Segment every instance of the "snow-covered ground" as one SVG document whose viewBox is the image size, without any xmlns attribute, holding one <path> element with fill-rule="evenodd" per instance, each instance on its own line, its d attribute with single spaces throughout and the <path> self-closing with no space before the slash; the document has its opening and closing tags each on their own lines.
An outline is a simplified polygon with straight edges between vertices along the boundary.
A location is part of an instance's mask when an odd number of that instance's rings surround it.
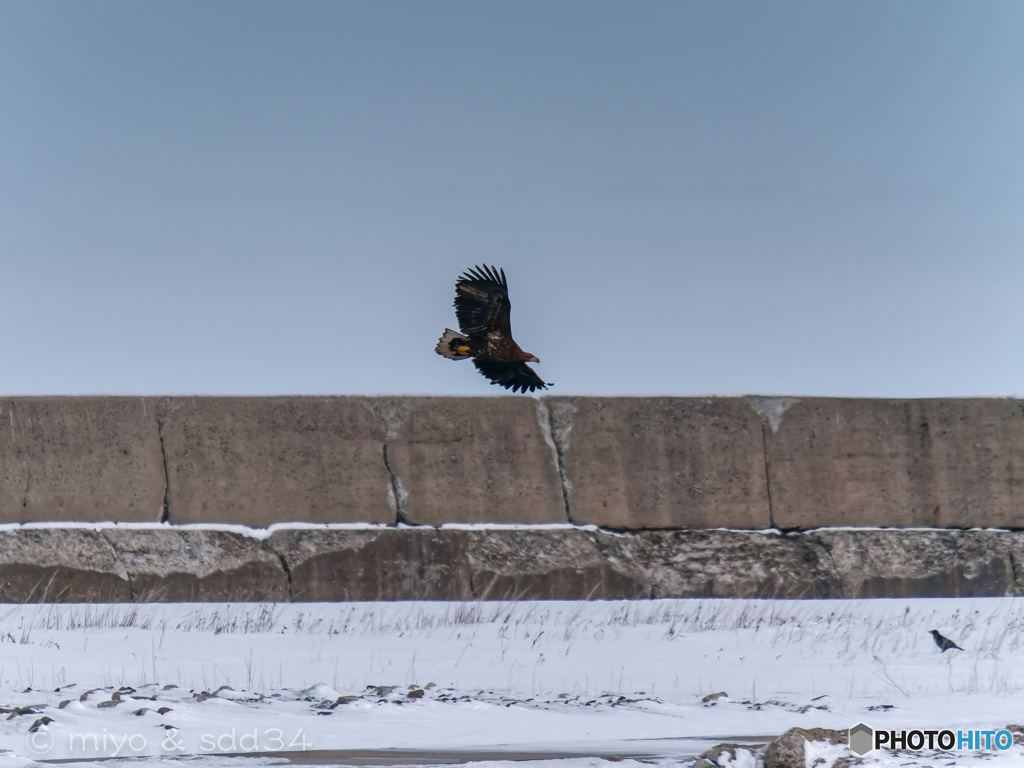
<svg viewBox="0 0 1024 768">
<path fill-rule="evenodd" d="M 152 762 L 252 766 L 280 763 L 283 758 L 328 763 L 407 764 L 524 758 L 570 761 L 536 765 L 581 768 L 619 757 L 677 764 L 722 741 L 763 742 L 795 726 L 844 730 L 861 721 L 877 729 L 998 730 L 1024 719 L 1024 598 L 981 599 L 552 601 L 253 604 L 0 605 L 0 708 L 0 766 L 61 759 L 114 760 L 146 755 Z M 868 765 L 1024 765 L 1024 747 L 1009 750 L 869 752 Z M 941 653 L 927 632 L 936 628 L 966 649 Z M 832 748 L 827 759 L 850 753 Z"/>
</svg>

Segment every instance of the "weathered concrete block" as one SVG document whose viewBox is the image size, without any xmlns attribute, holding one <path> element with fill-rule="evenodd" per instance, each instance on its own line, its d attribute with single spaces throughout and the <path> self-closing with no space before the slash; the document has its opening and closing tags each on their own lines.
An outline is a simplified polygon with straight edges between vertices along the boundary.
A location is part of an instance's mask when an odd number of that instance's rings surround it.
<svg viewBox="0 0 1024 768">
<path fill-rule="evenodd" d="M 566 522 L 565 507 L 553 447 L 547 442 L 539 420 L 547 415 L 534 399 L 518 397 L 491 398 L 406 398 L 404 413 L 393 429 L 393 436 L 388 442 L 388 463 L 399 484 L 398 493 L 404 520 L 416 524 L 439 525 L 450 522 L 543 523 Z"/>
<path fill-rule="evenodd" d="M 465 564 L 466 536 L 463 532 L 407 529 L 351 530 L 275 530 L 268 542 L 287 564 L 291 579 L 292 600 L 300 601 L 430 599 L 459 600 L 471 598 L 471 580 Z"/>
<path fill-rule="evenodd" d="M 270 545 L 288 563 L 294 600 L 507 599 L 597 599 L 647 596 L 648 590 L 644 571 L 627 557 L 606 557 L 594 540 L 606 535 L 574 529 L 538 531 L 532 530 L 387 529 L 375 530 L 320 530 L 279 530 L 270 535 Z"/>
<path fill-rule="evenodd" d="M 378 420 L 360 398 L 332 397 L 293 397 L 247 398 L 206 397 L 202 398 L 169 398 L 160 403 L 169 487 L 171 521 L 175 523 L 226 522 L 262 527 L 281 521 L 334 522 L 394 522 L 395 514 L 389 500 L 391 481 L 383 456 L 383 433 Z"/>
<path fill-rule="evenodd" d="M 116 554 L 120 567 L 128 575 L 133 600 L 149 602 L 186 601 L 285 601 L 290 599 L 288 576 L 279 556 L 262 540 L 227 531 L 184 529 L 168 527 L 156 529 L 107 528 L 101 533 Z"/>
<path fill-rule="evenodd" d="M 0 400 L 0 522 L 52 521 L 158 521 L 164 499 L 165 483 L 155 403 L 152 399 L 135 397 L 25 397 Z"/>
<path fill-rule="evenodd" d="M 803 399 L 795 401 L 781 418 L 776 431 L 766 431 L 766 449 L 774 523 L 783 528 L 809 528 L 821 526 L 932 526 L 937 527 L 1024 526 L 1024 416 L 1015 401 L 990 399 L 924 400 Z"/>
<path fill-rule="evenodd" d="M 266 541 L 230 532 L 165 527 L 152 528 L 56 529 L 18 528 L 0 531 L 0 601 L 94 602 L 171 601 L 489 599 L 600 599 L 654 597 L 829 598 L 1017 595 L 1024 593 L 1024 578 L 1016 564 L 1024 560 L 1024 532 L 985 530 L 828 530 L 783 534 L 728 530 L 644 530 L 620 534 L 575 528 L 539 530 L 511 529 L 276 529 Z"/>
<path fill-rule="evenodd" d="M 650 596 L 648 573 L 626 551 L 624 539 L 606 533 L 567 529 L 544 530 L 469 531 L 465 558 L 472 577 L 472 596 L 476 599 L 602 599 L 641 598 Z"/>
<path fill-rule="evenodd" d="M 828 558 L 843 586 L 835 596 L 852 598 L 869 597 L 956 597 L 1006 595 L 1020 592 L 1020 585 L 1015 584 L 1014 553 L 1024 548 L 1024 538 L 1020 534 L 998 531 L 902 530 L 856 531 L 833 531 L 821 529 L 801 537 L 821 544 L 828 553 Z"/>
<path fill-rule="evenodd" d="M 83 529 L 28 529 L 0 530 L 0 602 L 125 602 L 131 599 L 129 580 L 114 551 L 98 531 Z"/>
<path fill-rule="evenodd" d="M 808 537 L 755 532 L 690 530 L 686 531 L 650 531 L 628 534 L 627 541 L 632 557 L 647 569 L 652 597 L 826 598 L 842 596 L 844 584 L 828 557 L 828 552 Z"/>
<path fill-rule="evenodd" d="M 562 428 L 561 447 L 565 471 L 571 487 L 569 508 L 574 522 L 592 524 L 617 529 L 723 527 L 762 528 L 770 526 L 761 419 L 744 399 L 704 398 L 581 398 L 571 401 L 575 406 L 570 428 Z M 549 398 L 554 406 L 565 399 Z"/>
</svg>

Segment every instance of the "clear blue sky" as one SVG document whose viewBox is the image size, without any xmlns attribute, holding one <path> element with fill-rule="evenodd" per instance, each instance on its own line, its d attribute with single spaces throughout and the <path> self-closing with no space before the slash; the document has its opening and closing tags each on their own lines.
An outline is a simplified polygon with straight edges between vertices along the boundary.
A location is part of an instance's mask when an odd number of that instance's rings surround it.
<svg viewBox="0 0 1024 768">
<path fill-rule="evenodd" d="M 467 364 L 443 360 L 432 349 L 445 326 L 454 326 L 453 283 L 460 271 L 479 262 L 503 266 L 510 281 L 514 335 L 558 394 L 945 396 L 1024 394 L 1024 3 L 871 0 L 604 2 L 599 0 L 218 2 L 0 0 L 0 394 L 502 394 Z"/>
</svg>

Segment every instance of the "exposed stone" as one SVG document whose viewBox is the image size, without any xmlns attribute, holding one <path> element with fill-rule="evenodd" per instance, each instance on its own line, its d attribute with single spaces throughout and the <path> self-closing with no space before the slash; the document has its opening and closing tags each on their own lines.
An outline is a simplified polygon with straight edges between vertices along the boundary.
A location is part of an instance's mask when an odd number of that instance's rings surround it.
<svg viewBox="0 0 1024 768">
<path fill-rule="evenodd" d="M 1010 547 L 1024 548 L 1024 535 L 1007 532 L 851 531 L 783 535 L 735 531 L 652 531 L 616 534 L 576 529 L 534 530 L 383 529 L 378 531 L 295 530 L 274 532 L 270 543 L 290 566 L 294 599 L 311 600 L 421 598 L 450 599 L 697 597 L 748 597 L 823 598 L 827 597 L 1000 595 L 1024 592 L 1009 571 L 980 570 L 981 578 L 971 578 L 970 559 L 985 551 L 998 561 Z M 947 546 L 962 555 L 943 556 Z"/>
<path fill-rule="evenodd" d="M 522 599 L 545 598 L 572 599 L 601 599 L 649 597 L 648 572 L 625 552 L 618 557 L 606 555 L 622 544 L 621 538 L 607 533 L 557 529 L 541 531 L 532 530 L 508 531 L 496 537 L 497 531 L 474 531 L 469 533 L 466 558 L 472 581 L 472 596 L 483 599 Z"/>
<path fill-rule="evenodd" d="M 917 596 L 975 596 L 1024 594 L 1024 583 L 1015 564 L 1024 561 L 1024 532 L 986 531 L 845 530 L 783 535 L 750 531 L 644 531 L 615 533 L 577 528 L 529 529 L 381 528 L 359 529 L 313 528 L 277 529 L 265 540 L 240 533 L 165 526 L 140 529 L 120 526 L 95 529 L 20 528 L 0 530 L 0 601 L 255 600 L 524 599 L 600 599 L 656 597 L 734 597 L 829 598 Z"/>
<path fill-rule="evenodd" d="M 643 570 L 618 567 L 605 559 L 593 543 L 593 534 L 576 530 L 505 530 L 491 531 L 412 529 L 384 529 L 377 531 L 291 530 L 274 532 L 269 543 L 289 565 L 294 600 L 459 599 L 599 598 L 647 596 Z"/>
<path fill-rule="evenodd" d="M 404 494 L 402 507 L 407 523 L 435 525 L 463 522 L 539 523 L 567 522 L 557 463 L 540 426 L 535 401 L 528 397 L 488 398 L 407 398 L 407 411 L 388 442 L 388 463 Z"/>
<path fill-rule="evenodd" d="M 111 547 L 97 532 L 83 529 L 20 528 L 0 531 L 0 601 L 13 603 L 28 602 L 120 602 L 130 600 L 131 596 L 127 573 Z"/>
<path fill-rule="evenodd" d="M 738 759 L 742 759 L 742 753 L 748 753 L 748 763 L 753 765 L 755 753 L 765 745 L 758 745 L 723 743 L 715 746 L 701 754 L 693 764 L 693 768 L 727 768 L 735 764 Z"/>
<path fill-rule="evenodd" d="M 292 397 L 246 398 L 205 397 L 164 399 L 161 406 L 170 498 L 170 521 L 175 523 L 226 522 L 262 527 L 283 521 L 330 522 L 351 521 L 393 523 L 396 517 L 388 501 L 392 483 L 383 457 L 384 433 L 380 424 L 361 398 L 331 397 Z"/>
<path fill-rule="evenodd" d="M 771 525 L 765 470 L 763 429 L 759 415 L 744 400 L 719 398 L 579 398 L 572 419 L 572 432 L 564 456 L 565 471 L 572 487 L 570 503 L 574 523 L 590 523 L 613 529 L 722 527 L 763 528 Z"/>
<path fill-rule="evenodd" d="M 819 598 L 840 596 L 844 588 L 842 579 L 825 551 L 812 536 L 733 531 L 661 531 L 628 535 L 631 556 L 648 570 L 652 597 L 743 597 Z"/>
<path fill-rule="evenodd" d="M 292 585 L 292 599 L 303 601 L 344 600 L 434 599 L 457 600 L 471 598 L 471 583 L 465 557 L 467 537 L 464 531 L 437 531 L 433 529 L 325 530 L 299 530 L 275 530 L 268 543 L 287 563 Z"/>
<path fill-rule="evenodd" d="M 806 742 L 825 741 L 834 744 L 846 744 L 846 735 L 840 731 L 818 728 L 805 729 L 801 728 L 792 728 L 782 735 L 772 740 L 765 749 L 763 756 L 764 768 L 806 768 L 804 748 Z"/>
<path fill-rule="evenodd" d="M 156 530 L 109 528 L 102 532 L 116 552 L 122 567 L 128 572 L 134 599 L 144 601 L 282 601 L 290 598 L 288 578 L 279 556 L 263 541 L 228 531 L 181 529 L 169 528 Z"/>
<path fill-rule="evenodd" d="M 809 539 L 822 543 L 843 583 L 842 597 L 967 596 L 1001 595 L 1021 592 L 1024 586 L 1016 580 L 1014 562 L 1024 562 L 1024 540 L 1021 536 L 999 531 L 885 530 L 853 531 L 833 531 L 822 529 L 807 535 Z"/>
<path fill-rule="evenodd" d="M 841 526 L 1021 527 L 1024 504 L 1024 416 L 1014 401 L 997 399 L 929 400 L 869 400 L 817 398 L 794 401 L 776 431 L 766 432 L 765 439 L 774 524 L 786 529 Z"/>
<path fill-rule="evenodd" d="M 166 490 L 155 400 L 141 397 L 23 397 L 0 399 L 0 522 L 54 521 L 157 521 L 160 516 Z"/>
</svg>

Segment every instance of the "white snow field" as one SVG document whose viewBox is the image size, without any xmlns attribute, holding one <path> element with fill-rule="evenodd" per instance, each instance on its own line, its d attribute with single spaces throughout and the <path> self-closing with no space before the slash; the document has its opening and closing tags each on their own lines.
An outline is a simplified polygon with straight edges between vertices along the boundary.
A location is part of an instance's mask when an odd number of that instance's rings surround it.
<svg viewBox="0 0 1024 768">
<path fill-rule="evenodd" d="M 526 758 L 545 768 L 601 766 L 610 759 L 684 765 L 720 741 L 762 743 L 794 726 L 844 730 L 861 721 L 879 730 L 998 730 L 1024 721 L 1024 598 L 959 599 L 558 601 L 241 604 L 33 604 L 0 606 L 0 766 L 62 760 L 174 764 L 259 766 L 292 762 L 367 765 L 459 763 L 498 766 Z M 871 751 L 864 765 L 937 766 L 1024 765 L 1024 746 L 1005 749 Z M 844 746 L 814 745 L 823 766 L 852 753 Z M 941 653 L 927 632 L 935 628 L 965 648 Z M 754 767 L 758 760 L 741 750 L 731 765 Z"/>
</svg>

